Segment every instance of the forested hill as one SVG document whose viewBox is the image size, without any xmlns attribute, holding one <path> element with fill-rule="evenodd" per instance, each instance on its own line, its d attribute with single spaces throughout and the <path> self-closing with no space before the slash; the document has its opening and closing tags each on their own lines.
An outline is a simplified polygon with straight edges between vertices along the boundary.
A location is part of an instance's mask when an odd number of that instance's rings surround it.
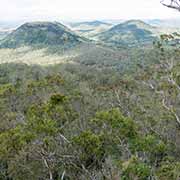
<svg viewBox="0 0 180 180">
<path fill-rule="evenodd" d="M 113 45 L 127 45 L 125 46 L 130 45 L 128 46 L 136 45 L 152 43 L 155 38 L 157 35 L 158 29 L 143 22 L 144 21 L 136 20 L 130 20 L 132 21 L 127 21 L 123 23 L 119 24 L 104 32 L 99 34 L 96 38 L 99 40 L 104 42 L 105 43 L 109 43 Z"/>
<path fill-rule="evenodd" d="M 76 45 L 80 43 L 81 42 L 85 41 L 85 38 L 82 38 L 69 29 L 65 26 L 59 23 L 55 22 L 36 22 L 32 23 L 26 23 L 21 26 L 14 31 L 6 37 L 2 41 L 0 46 L 5 48 L 12 47 L 29 46 L 28 45 L 32 46 L 35 45 L 47 45 L 51 46 L 53 45 L 55 46 L 60 45 L 62 46 L 67 44 Z"/>
</svg>

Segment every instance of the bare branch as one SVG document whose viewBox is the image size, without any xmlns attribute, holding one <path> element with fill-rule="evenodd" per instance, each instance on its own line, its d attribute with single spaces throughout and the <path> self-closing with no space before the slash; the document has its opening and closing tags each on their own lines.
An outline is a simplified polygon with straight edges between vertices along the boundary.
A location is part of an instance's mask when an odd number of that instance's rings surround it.
<svg viewBox="0 0 180 180">
<path fill-rule="evenodd" d="M 66 172 L 64 171 L 61 177 L 61 180 L 64 180 L 64 177 Z"/>
<path fill-rule="evenodd" d="M 162 101 L 162 103 L 164 108 L 168 111 L 173 114 L 176 119 L 177 124 L 180 126 L 180 119 L 176 112 L 171 108 L 166 105 L 165 100 L 164 98 Z"/>
<path fill-rule="evenodd" d="M 161 0 L 161 4 L 169 8 L 170 8 L 180 11 L 180 0 L 170 0 L 170 3 L 166 3 L 165 0 Z"/>
</svg>

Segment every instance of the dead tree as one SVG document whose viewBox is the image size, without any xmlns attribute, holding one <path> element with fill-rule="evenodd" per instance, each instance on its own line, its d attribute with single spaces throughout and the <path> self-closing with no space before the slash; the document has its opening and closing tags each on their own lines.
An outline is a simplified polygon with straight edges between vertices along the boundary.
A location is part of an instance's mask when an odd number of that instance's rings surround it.
<svg viewBox="0 0 180 180">
<path fill-rule="evenodd" d="M 180 11 L 180 0 L 161 0 L 161 4 L 169 8 L 170 8 Z"/>
</svg>

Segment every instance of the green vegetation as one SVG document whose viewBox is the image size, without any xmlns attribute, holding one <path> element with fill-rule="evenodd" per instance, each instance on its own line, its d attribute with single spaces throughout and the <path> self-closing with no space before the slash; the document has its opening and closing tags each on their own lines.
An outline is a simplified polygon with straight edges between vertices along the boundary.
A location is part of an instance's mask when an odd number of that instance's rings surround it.
<svg viewBox="0 0 180 180">
<path fill-rule="evenodd" d="M 91 42 L 76 43 L 71 47 L 63 45 L 59 47 L 59 42 L 64 43 L 62 39 L 51 47 L 49 46 L 55 39 L 51 37 L 52 29 L 59 32 L 59 28 L 70 35 L 69 43 L 79 37 L 57 23 L 47 24 L 37 23 L 33 24 L 26 24 L 6 38 L 3 44 L 7 40 L 8 47 L 14 45 L 10 48 L 0 48 L 0 57 L 1 61 L 0 68 L 0 180 L 110 180 L 178 180 L 180 176 L 180 157 L 179 153 L 180 147 L 179 141 L 180 113 L 179 105 L 180 99 L 180 69 L 179 56 L 180 52 L 177 44 L 179 33 L 161 35 L 160 40 L 154 42 L 154 47 L 144 48 L 112 48 Z M 150 28 L 141 22 L 137 22 L 139 28 Z M 32 45 L 27 47 L 15 48 L 19 46 Z M 128 27 L 134 26 L 130 20 Z M 32 29 L 32 34 L 28 32 L 28 28 Z M 39 31 L 44 33 L 39 37 Z M 39 38 L 33 39 L 31 35 Z M 141 32 L 138 36 L 142 37 Z"/>
<path fill-rule="evenodd" d="M 85 41 L 85 38 L 82 38 L 75 34 L 69 29 L 63 25 L 59 23 L 55 22 L 54 23 L 48 22 L 36 22 L 34 23 L 28 23 L 24 24 L 10 34 L 2 40 L 1 45 L 1 47 L 10 48 L 16 48 L 22 46 L 40 46 L 49 45 L 53 46 L 62 45 L 60 46 L 66 45 L 73 46 L 78 44 L 81 42 Z"/>
<path fill-rule="evenodd" d="M 97 39 L 105 43 L 109 44 L 113 46 L 120 46 L 118 47 L 127 46 L 138 46 L 151 44 L 157 37 L 158 31 L 158 29 L 143 22 L 144 21 L 135 20 L 131 20 L 133 21 L 128 21 L 121 24 L 119 24 L 113 27 L 105 32 L 101 33 L 98 36 L 97 34 Z"/>
</svg>

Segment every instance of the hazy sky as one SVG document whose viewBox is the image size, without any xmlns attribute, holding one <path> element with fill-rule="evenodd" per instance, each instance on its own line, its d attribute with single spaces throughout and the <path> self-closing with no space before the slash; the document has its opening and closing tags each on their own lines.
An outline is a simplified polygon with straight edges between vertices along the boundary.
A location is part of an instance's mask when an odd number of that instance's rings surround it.
<svg viewBox="0 0 180 180">
<path fill-rule="evenodd" d="M 139 18 L 143 19 L 164 18 L 180 18 L 180 13 L 162 6 L 160 3 L 160 0 L 0 0 L 0 21 L 9 20 L 79 20 L 102 19 L 135 19 Z"/>
</svg>

